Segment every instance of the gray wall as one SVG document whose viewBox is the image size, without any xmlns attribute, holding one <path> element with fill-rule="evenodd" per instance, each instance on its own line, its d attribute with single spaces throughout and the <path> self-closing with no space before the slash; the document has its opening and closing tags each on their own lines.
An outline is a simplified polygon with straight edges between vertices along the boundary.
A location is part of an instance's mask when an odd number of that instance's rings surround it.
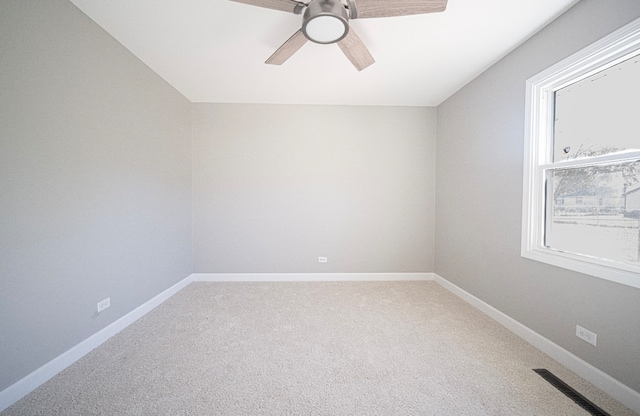
<svg viewBox="0 0 640 416">
<path fill-rule="evenodd" d="M 436 273 L 449 280 L 634 389 L 640 392 L 640 290 L 521 258 L 520 253 L 525 91 L 525 80 L 639 16 L 640 4 L 637 0 L 583 0 L 570 10 L 438 107 L 438 132 L 436 218 Z M 598 344 L 595 348 L 575 337 L 576 323 L 598 333 Z"/>
<path fill-rule="evenodd" d="M 193 185 L 195 270 L 202 273 L 213 272 L 432 272 L 434 247 L 435 144 L 435 109 L 408 107 L 353 107 L 199 104 L 194 107 L 194 181 Z M 318 256 L 328 257 L 328 264 L 318 264 Z"/>
<path fill-rule="evenodd" d="M 29 1 L 2 0 L 0 10 L 0 391 L 192 273 L 191 233 L 190 103 L 66 0 Z M 112 307 L 96 317 L 96 302 L 111 296 Z"/>
</svg>

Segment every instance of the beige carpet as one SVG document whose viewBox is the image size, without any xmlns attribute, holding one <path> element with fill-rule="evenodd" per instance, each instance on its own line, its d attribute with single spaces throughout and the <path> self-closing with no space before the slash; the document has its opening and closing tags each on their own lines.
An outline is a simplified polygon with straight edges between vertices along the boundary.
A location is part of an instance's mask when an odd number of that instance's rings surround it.
<svg viewBox="0 0 640 416">
<path fill-rule="evenodd" d="M 1 414 L 20 415 L 589 415 L 531 370 L 545 367 L 613 416 L 633 413 L 433 282 L 303 282 L 299 283 L 194 283 Z"/>
</svg>

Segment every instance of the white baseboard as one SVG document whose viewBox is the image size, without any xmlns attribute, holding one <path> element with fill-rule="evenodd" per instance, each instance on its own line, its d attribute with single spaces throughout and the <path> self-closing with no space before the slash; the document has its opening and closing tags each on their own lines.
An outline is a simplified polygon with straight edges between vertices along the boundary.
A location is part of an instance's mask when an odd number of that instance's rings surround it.
<svg viewBox="0 0 640 416">
<path fill-rule="evenodd" d="M 18 381 L 4 390 L 0 392 L 0 413 L 4 410 L 40 386 L 60 372 L 115 335 L 152 310 L 193 281 L 191 275 L 156 296 L 106 327 Z"/>
<path fill-rule="evenodd" d="M 502 325 L 506 328 L 549 356 L 571 370 L 635 412 L 640 413 L 640 393 L 634 390 L 583 360 L 507 315 L 438 275 L 434 274 L 433 280 Z"/>
<path fill-rule="evenodd" d="M 301 282 L 305 281 L 309 282 L 318 281 L 400 281 L 433 280 L 435 273 L 196 273 L 191 275 L 194 281 L 199 282 Z"/>
<path fill-rule="evenodd" d="M 149 312 L 192 282 L 251 282 L 300 281 L 422 281 L 434 280 L 439 284 L 478 309 L 529 343 L 593 384 L 623 404 L 636 412 L 640 413 L 640 393 L 630 388 L 505 314 L 438 275 L 434 273 L 292 273 L 255 274 L 198 273 L 189 276 L 77 345 L 23 378 L 0 393 L 0 412 L 7 408 L 100 345 Z"/>
</svg>

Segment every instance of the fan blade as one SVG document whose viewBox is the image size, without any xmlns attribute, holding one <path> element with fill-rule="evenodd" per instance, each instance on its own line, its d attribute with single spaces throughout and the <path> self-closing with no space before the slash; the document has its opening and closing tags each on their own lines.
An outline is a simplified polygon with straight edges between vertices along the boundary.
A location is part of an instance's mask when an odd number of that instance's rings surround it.
<svg viewBox="0 0 640 416">
<path fill-rule="evenodd" d="M 359 72 L 374 63 L 375 61 L 367 48 L 351 26 L 345 38 L 338 42 L 338 45 L 342 51 Z"/>
<path fill-rule="evenodd" d="M 303 46 L 307 42 L 307 38 L 303 34 L 302 30 L 298 30 L 282 45 L 269 57 L 265 63 L 275 65 L 281 65 L 287 60 Z"/>
<path fill-rule="evenodd" d="M 265 8 L 288 12 L 294 13 L 299 14 L 301 9 L 306 4 L 291 0 L 230 0 L 232 1 Z M 297 13 L 296 12 L 296 8 L 298 8 Z"/>
<path fill-rule="evenodd" d="M 367 18 L 390 17 L 441 12 L 445 10 L 447 6 L 447 0 L 355 0 L 356 6 L 356 16 L 351 18 Z"/>
</svg>

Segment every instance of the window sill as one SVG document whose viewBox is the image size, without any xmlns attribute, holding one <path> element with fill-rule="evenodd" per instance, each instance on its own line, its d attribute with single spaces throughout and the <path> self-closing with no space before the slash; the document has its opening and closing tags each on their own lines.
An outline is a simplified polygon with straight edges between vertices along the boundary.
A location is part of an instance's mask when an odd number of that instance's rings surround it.
<svg viewBox="0 0 640 416">
<path fill-rule="evenodd" d="M 602 260 L 586 256 L 562 252 L 546 248 L 538 248 L 534 249 L 523 249 L 521 253 L 522 257 L 585 274 L 611 281 L 640 289 L 640 267 L 629 266 L 629 265 Z"/>
</svg>

